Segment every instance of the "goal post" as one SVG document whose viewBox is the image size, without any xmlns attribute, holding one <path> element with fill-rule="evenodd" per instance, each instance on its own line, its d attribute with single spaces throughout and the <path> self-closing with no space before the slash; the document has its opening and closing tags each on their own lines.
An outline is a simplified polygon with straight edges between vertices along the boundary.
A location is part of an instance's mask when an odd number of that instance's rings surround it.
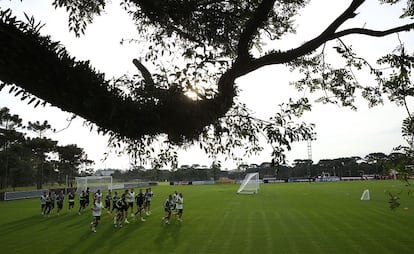
<svg viewBox="0 0 414 254">
<path fill-rule="evenodd" d="M 237 194 L 255 194 L 258 192 L 260 183 L 259 177 L 259 173 L 248 173 L 245 177 L 240 186 L 237 192 Z"/>
<path fill-rule="evenodd" d="M 75 177 L 77 189 L 76 188 L 76 193 L 80 193 L 82 191 L 86 191 L 87 187 L 92 192 L 96 192 L 98 189 L 102 191 L 111 190 L 112 190 L 112 176 L 88 176 L 84 177 Z"/>
</svg>

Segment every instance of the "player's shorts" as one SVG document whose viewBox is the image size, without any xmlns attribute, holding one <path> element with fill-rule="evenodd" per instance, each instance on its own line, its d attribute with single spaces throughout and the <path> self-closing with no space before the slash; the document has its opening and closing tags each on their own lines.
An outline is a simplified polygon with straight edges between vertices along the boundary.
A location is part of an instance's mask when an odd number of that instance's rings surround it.
<svg viewBox="0 0 414 254">
<path fill-rule="evenodd" d="M 135 203 L 132 202 L 128 202 L 128 209 L 129 207 L 133 208 L 133 204 Z"/>
<path fill-rule="evenodd" d="M 101 218 L 101 216 L 94 216 L 96 221 L 99 221 Z"/>
<path fill-rule="evenodd" d="M 183 209 L 177 209 L 177 213 L 178 215 L 182 215 L 183 213 Z"/>
</svg>

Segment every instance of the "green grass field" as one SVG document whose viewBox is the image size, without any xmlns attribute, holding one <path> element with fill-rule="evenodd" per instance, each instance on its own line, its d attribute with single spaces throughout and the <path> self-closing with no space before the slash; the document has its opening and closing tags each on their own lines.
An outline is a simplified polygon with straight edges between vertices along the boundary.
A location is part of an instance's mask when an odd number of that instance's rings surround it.
<svg viewBox="0 0 414 254">
<path fill-rule="evenodd" d="M 48 218 L 40 216 L 40 202 L 36 199 L 4 202 L 0 202 L 0 243 L 1 253 L 123 253 L 244 253 L 248 254 L 277 253 L 414 253 L 414 196 L 409 196 L 406 191 L 401 196 L 401 207 L 393 212 L 388 207 L 388 197 L 383 190 L 397 192 L 405 187 L 398 181 L 362 181 L 358 182 L 262 184 L 259 193 L 255 195 L 236 195 L 237 185 L 181 186 L 170 186 L 164 185 L 152 187 L 155 194 L 152 204 L 152 215 L 148 217 L 146 222 L 136 221 L 121 228 L 113 228 L 109 216 L 104 215 L 96 233 L 90 232 L 89 223 L 93 220 L 90 210 L 79 216 L 75 212 L 70 213 L 65 210 L 60 216 L 54 214 Z M 173 220 L 170 225 L 162 225 L 160 219 L 164 215 L 162 204 L 166 196 L 176 190 L 184 194 L 184 222 L 180 225 Z M 371 201 L 359 201 L 364 189 L 370 189 Z"/>
</svg>

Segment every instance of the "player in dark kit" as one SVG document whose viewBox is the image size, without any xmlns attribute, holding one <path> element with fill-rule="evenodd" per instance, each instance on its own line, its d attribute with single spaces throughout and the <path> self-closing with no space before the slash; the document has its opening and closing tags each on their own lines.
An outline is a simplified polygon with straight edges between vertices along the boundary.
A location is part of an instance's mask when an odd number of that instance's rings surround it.
<svg viewBox="0 0 414 254">
<path fill-rule="evenodd" d="M 79 197 L 80 206 L 79 209 L 78 214 L 81 215 L 81 211 L 84 211 L 85 209 L 85 205 L 86 201 L 84 200 L 86 200 L 85 191 L 82 191 Z"/>
<path fill-rule="evenodd" d="M 84 208 L 85 208 L 89 205 L 90 201 L 90 191 L 88 186 L 85 192 L 85 196 L 84 200 L 85 200 Z"/>
<path fill-rule="evenodd" d="M 122 194 L 122 197 L 116 201 L 115 205 L 115 209 L 117 210 L 116 216 L 114 218 L 114 227 L 122 227 L 122 222 L 124 218 L 125 213 L 128 209 L 128 207 L 127 203 L 125 199 L 125 194 Z"/>
<path fill-rule="evenodd" d="M 60 191 L 56 198 L 57 206 L 57 213 L 58 217 L 60 214 L 61 209 L 62 211 L 64 200 L 64 196 L 63 191 Z"/>
<path fill-rule="evenodd" d="M 141 188 L 135 198 L 136 199 L 137 207 L 137 212 L 136 210 L 135 215 L 139 214 L 140 216 L 141 221 L 145 221 L 145 219 L 143 217 L 144 208 L 145 196 Z"/>
<path fill-rule="evenodd" d="M 75 199 L 75 194 L 74 194 L 71 192 L 69 192 L 68 197 L 68 207 L 69 211 L 72 211 L 74 207 Z"/>
<path fill-rule="evenodd" d="M 172 195 L 169 195 L 169 196 L 166 200 L 164 204 L 164 209 L 166 213 L 166 214 L 162 219 L 162 223 L 169 224 L 170 224 L 171 215 L 173 206 L 172 203 Z"/>
<path fill-rule="evenodd" d="M 108 192 L 105 197 L 105 209 L 110 210 L 110 207 L 112 198 L 112 194 L 111 190 L 108 190 Z"/>
<path fill-rule="evenodd" d="M 112 198 L 112 208 L 110 214 L 112 217 L 113 215 L 114 210 L 117 210 L 116 204 L 117 202 L 120 198 L 118 194 L 119 193 L 115 191 L 114 194 L 114 196 Z"/>
</svg>

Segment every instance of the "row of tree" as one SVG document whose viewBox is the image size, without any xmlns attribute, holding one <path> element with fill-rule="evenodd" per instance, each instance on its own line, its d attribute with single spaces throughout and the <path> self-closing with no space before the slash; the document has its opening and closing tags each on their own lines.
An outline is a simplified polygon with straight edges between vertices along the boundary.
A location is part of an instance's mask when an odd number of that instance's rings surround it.
<svg viewBox="0 0 414 254">
<path fill-rule="evenodd" d="M 371 153 L 363 158 L 355 156 L 351 157 L 331 159 L 324 159 L 315 164 L 309 160 L 295 160 L 293 166 L 283 165 L 275 165 L 271 163 L 265 163 L 243 167 L 243 170 L 221 171 L 220 166 L 215 164 L 208 168 L 187 167 L 177 169 L 173 171 L 155 169 L 151 170 L 145 170 L 138 168 L 127 171 L 122 171 L 116 170 L 112 176 L 117 179 L 138 179 L 146 181 L 187 181 L 210 180 L 218 180 L 221 178 L 227 178 L 235 180 L 243 179 L 246 173 L 253 172 L 259 172 L 261 179 L 268 177 L 275 177 L 279 179 L 300 178 L 312 178 L 326 174 L 333 176 L 344 177 L 361 177 L 366 175 L 387 176 L 395 172 L 403 176 L 412 175 L 412 169 L 406 165 L 413 165 L 412 158 L 405 153 L 395 152 L 388 155 L 381 153 Z"/>
<path fill-rule="evenodd" d="M 24 125 L 22 119 L 17 115 L 11 114 L 9 108 L 3 107 L 0 111 L 0 189 L 4 189 L 10 186 L 14 188 L 18 186 L 36 185 L 39 190 L 45 182 L 54 182 L 63 183 L 67 180 L 79 175 L 80 169 L 83 168 L 88 171 L 87 167 L 93 163 L 87 156 L 83 149 L 78 147 L 74 144 L 62 146 L 58 145 L 58 142 L 49 138 L 45 137 L 45 134 L 53 132 L 51 125 L 45 120 L 42 124 L 38 121 L 34 122 L 28 122 L 27 126 Z M 28 137 L 29 132 L 35 135 L 33 137 Z"/>
</svg>

